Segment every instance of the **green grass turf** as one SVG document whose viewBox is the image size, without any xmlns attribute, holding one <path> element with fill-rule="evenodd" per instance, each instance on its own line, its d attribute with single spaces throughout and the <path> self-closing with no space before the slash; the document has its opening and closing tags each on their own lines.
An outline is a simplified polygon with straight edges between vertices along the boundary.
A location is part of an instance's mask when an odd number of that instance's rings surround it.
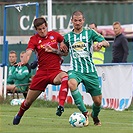
<svg viewBox="0 0 133 133">
<path fill-rule="evenodd" d="M 102 123 L 101 127 L 94 126 L 91 118 L 89 118 L 90 122 L 90 124 L 88 127 L 78 128 L 71 127 L 71 126 L 68 121 L 70 115 L 74 112 L 79 112 L 77 108 L 65 108 L 65 111 L 61 117 L 59 117 L 55 115 L 56 109 L 56 107 L 51 107 L 53 108 L 47 107 L 37 107 L 33 106 L 27 111 L 25 113 L 19 125 L 13 125 L 12 122 L 14 116 L 17 112 L 19 110 L 19 106 L 12 106 L 8 104 L 0 104 L 0 133 L 133 133 L 133 111 L 131 110 L 122 111 L 122 112 L 106 109 L 102 109 L 100 113 L 99 117 Z M 91 111 L 91 108 L 87 110 Z"/>
</svg>

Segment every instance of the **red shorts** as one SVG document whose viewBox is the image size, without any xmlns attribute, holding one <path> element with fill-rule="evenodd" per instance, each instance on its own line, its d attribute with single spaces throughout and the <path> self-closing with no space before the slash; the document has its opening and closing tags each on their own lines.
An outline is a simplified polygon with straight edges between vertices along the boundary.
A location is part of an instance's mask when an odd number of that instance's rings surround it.
<svg viewBox="0 0 133 133">
<path fill-rule="evenodd" d="M 44 71 L 40 70 L 37 70 L 37 71 L 31 82 L 30 89 L 32 90 L 36 90 L 45 91 L 45 87 L 46 88 L 48 84 L 54 84 L 53 81 L 56 76 L 61 72 L 63 71 L 61 70 L 56 70 L 58 69 L 54 70 L 42 70 Z"/>
</svg>

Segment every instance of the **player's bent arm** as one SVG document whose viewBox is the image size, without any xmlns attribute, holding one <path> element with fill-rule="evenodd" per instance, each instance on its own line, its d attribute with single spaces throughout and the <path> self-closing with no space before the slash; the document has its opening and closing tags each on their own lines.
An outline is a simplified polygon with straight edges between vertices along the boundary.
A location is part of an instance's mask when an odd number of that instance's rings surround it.
<svg viewBox="0 0 133 133">
<path fill-rule="evenodd" d="M 103 40 L 105 41 L 99 42 L 99 46 L 100 45 L 103 47 L 109 47 L 111 45 L 107 42 L 109 41 Z"/>
<path fill-rule="evenodd" d="M 52 51 L 53 53 L 63 56 L 67 56 L 68 54 L 68 52 L 64 52 L 59 50 L 60 49 L 54 49 L 53 47 Z"/>
<path fill-rule="evenodd" d="M 51 52 L 57 54 L 61 56 L 67 56 L 68 54 L 68 52 L 65 52 L 61 51 L 58 49 L 53 48 L 49 45 L 48 45 L 46 46 L 45 47 L 45 51 L 47 52 Z"/>
<path fill-rule="evenodd" d="M 26 64 L 27 64 L 31 56 L 32 52 L 32 51 L 33 50 L 29 49 L 25 51 L 27 52 L 25 53 L 23 58 L 21 62 L 25 65 Z"/>
<path fill-rule="evenodd" d="M 22 62 L 20 62 L 15 65 L 19 66 L 22 66 L 28 63 L 28 62 L 30 58 L 32 53 L 32 49 L 28 49 L 24 55 L 21 61 Z"/>
<path fill-rule="evenodd" d="M 111 45 L 106 41 L 104 39 L 104 41 L 94 44 L 93 45 L 93 51 L 98 51 L 103 47 L 109 47 Z"/>
<path fill-rule="evenodd" d="M 93 44 L 93 50 L 94 52 L 98 52 L 102 47 L 102 46 L 98 44 L 100 43 L 95 43 L 97 44 Z"/>
</svg>

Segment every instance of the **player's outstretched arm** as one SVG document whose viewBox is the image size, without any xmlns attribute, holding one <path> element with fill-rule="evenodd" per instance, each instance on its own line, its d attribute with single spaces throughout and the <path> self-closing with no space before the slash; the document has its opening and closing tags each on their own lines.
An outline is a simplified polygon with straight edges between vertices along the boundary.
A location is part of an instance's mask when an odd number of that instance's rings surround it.
<svg viewBox="0 0 133 133">
<path fill-rule="evenodd" d="M 107 41 L 103 41 L 101 42 L 100 42 L 96 44 L 93 45 L 93 49 L 94 51 L 98 51 L 103 47 L 109 47 L 110 45 Z"/>
<path fill-rule="evenodd" d="M 21 62 L 17 63 L 18 66 L 21 66 L 27 64 L 31 56 L 32 52 L 31 48 L 30 50 L 29 48 L 24 55 Z"/>
<path fill-rule="evenodd" d="M 109 42 L 105 40 L 101 42 L 100 41 L 100 45 L 103 47 L 109 47 L 111 45 L 108 43 Z"/>
</svg>

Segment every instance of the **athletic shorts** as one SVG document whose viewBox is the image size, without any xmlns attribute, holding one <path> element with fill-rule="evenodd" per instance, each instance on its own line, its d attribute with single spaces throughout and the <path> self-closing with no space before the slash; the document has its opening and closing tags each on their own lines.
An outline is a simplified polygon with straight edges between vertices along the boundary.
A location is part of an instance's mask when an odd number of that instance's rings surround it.
<svg viewBox="0 0 133 133">
<path fill-rule="evenodd" d="M 57 69 L 53 70 L 42 70 L 44 71 L 40 70 L 37 70 L 37 71 L 31 82 L 30 89 L 32 90 L 36 90 L 45 91 L 45 87 L 46 88 L 48 84 L 53 84 L 54 85 L 53 81 L 56 76 L 61 72 L 62 72 L 62 70 L 58 70 Z"/>
<path fill-rule="evenodd" d="M 68 73 L 69 79 L 74 79 L 79 83 L 77 84 L 83 83 L 83 84 L 85 87 L 87 93 L 90 93 L 91 96 L 96 96 L 101 95 L 101 88 L 100 86 L 98 77 L 97 72 L 86 73 L 82 73 L 71 70 L 69 70 Z"/>
</svg>

